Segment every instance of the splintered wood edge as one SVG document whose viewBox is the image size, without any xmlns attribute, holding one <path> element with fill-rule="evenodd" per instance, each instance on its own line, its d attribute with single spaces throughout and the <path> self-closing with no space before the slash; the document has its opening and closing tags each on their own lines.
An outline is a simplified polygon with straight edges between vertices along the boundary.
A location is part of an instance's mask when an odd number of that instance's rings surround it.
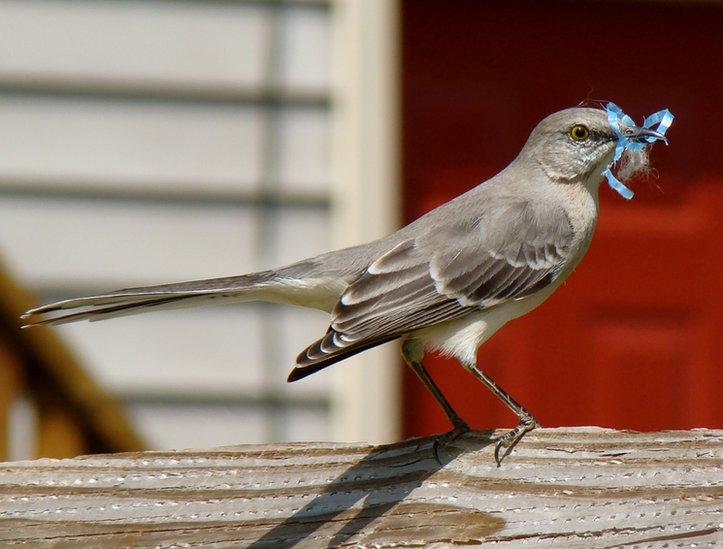
<svg viewBox="0 0 723 549">
<path fill-rule="evenodd" d="M 371 546 L 376 547 L 470 544 L 488 542 L 512 546 L 534 543 L 564 547 L 616 546 L 623 543 L 641 546 L 707 546 L 723 540 L 723 431 L 705 429 L 643 433 L 587 428 L 538 429 L 529 434 L 499 468 L 493 460 L 493 433 L 469 433 L 433 453 L 432 438 L 412 439 L 392 445 L 313 443 L 229 446 L 215 449 L 99 455 L 60 460 L 47 459 L 0 464 L 0 542 L 73 547 L 80 543 L 108 546 L 186 544 L 206 544 L 263 547 Z"/>
</svg>

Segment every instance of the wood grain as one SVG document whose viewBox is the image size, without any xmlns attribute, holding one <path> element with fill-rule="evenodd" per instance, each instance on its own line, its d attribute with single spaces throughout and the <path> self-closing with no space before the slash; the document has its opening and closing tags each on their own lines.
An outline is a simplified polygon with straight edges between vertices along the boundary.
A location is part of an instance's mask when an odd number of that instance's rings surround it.
<svg viewBox="0 0 723 549">
<path fill-rule="evenodd" d="M 0 465 L 0 544 L 65 547 L 231 546 L 236 547 L 440 547 L 497 542 L 500 546 L 608 547 L 626 545 L 641 547 L 708 547 L 723 542 L 723 431 L 704 430 L 639 433 L 590 428 L 540 429 L 529 434 L 499 469 L 494 463 L 489 433 L 472 433 L 445 447 L 439 453 L 441 464 L 434 459 L 429 437 L 381 447 L 324 443 L 226 447 L 203 451 L 153 452 L 87 456 L 71 459 L 8 463 Z"/>
</svg>

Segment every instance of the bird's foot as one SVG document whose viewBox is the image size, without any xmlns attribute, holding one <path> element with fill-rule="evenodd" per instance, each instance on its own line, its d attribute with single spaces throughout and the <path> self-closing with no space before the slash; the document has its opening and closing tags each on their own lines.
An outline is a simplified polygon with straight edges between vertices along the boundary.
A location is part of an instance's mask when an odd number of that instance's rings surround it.
<svg viewBox="0 0 723 549">
<path fill-rule="evenodd" d="M 441 435 L 438 435 L 435 439 L 432 446 L 432 451 L 436 462 L 441 466 L 443 465 L 439 455 L 440 448 L 452 442 L 461 436 L 470 431 L 469 425 L 461 419 L 453 421 L 453 429 Z"/>
<path fill-rule="evenodd" d="M 514 448 L 524 436 L 528 432 L 540 426 L 532 416 L 528 415 L 521 418 L 520 424 L 513 429 L 499 438 L 496 445 L 494 455 L 497 466 L 500 467 L 502 460 L 511 453 Z M 504 450 L 500 456 L 502 449 Z"/>
</svg>

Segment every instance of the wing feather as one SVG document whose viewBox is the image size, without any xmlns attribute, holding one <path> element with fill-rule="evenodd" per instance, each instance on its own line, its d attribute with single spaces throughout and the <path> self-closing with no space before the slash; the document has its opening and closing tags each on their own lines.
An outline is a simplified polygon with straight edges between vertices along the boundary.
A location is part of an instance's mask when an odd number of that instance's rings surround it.
<svg viewBox="0 0 723 549">
<path fill-rule="evenodd" d="M 574 233 L 567 215 L 561 208 L 547 207 L 527 201 L 511 201 L 488 214 L 463 222 L 453 223 L 399 243 L 371 264 L 363 275 L 350 285 L 332 312 L 332 322 L 326 335 L 299 355 L 296 370 L 309 369 L 309 373 L 359 351 L 419 329 L 466 315 L 473 311 L 496 305 L 507 300 L 524 298 L 551 283 L 563 268 L 570 254 Z M 304 377 L 304 372 L 294 371 L 293 379 Z"/>
</svg>

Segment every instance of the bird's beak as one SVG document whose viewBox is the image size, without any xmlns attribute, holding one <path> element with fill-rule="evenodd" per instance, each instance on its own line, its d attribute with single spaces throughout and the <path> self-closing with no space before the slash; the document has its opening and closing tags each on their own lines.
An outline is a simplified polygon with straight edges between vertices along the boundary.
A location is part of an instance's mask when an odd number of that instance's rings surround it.
<svg viewBox="0 0 723 549">
<path fill-rule="evenodd" d="M 660 132 L 650 129 L 635 126 L 625 131 L 626 137 L 633 141 L 643 143 L 651 143 L 655 141 L 662 141 L 666 144 L 668 143 L 667 138 Z"/>
</svg>

